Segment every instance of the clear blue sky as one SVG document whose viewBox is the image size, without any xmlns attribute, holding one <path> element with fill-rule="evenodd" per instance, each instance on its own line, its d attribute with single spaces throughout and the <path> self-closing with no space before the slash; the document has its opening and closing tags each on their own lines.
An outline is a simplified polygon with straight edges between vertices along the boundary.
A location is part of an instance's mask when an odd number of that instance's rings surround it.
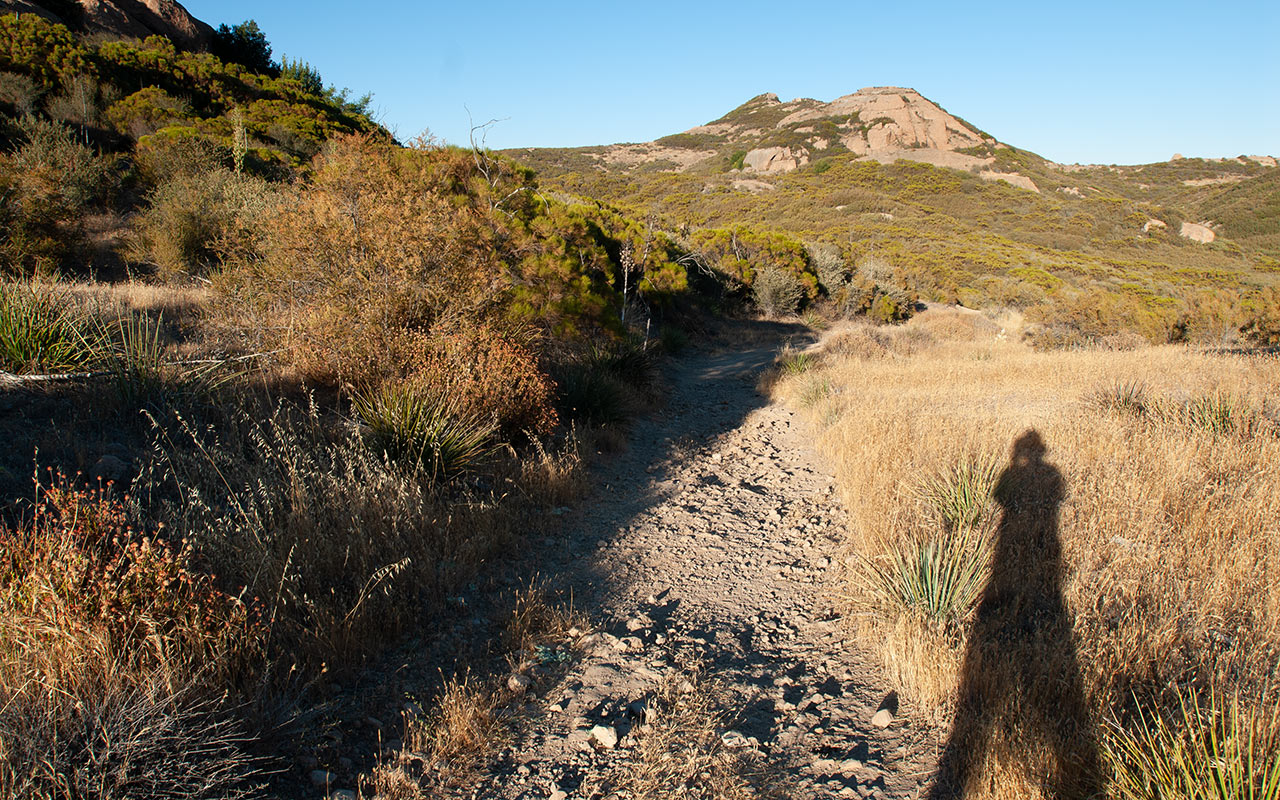
<svg viewBox="0 0 1280 800">
<path fill-rule="evenodd" d="M 275 57 L 303 58 L 318 69 L 327 83 L 371 93 L 382 121 L 404 141 L 427 129 L 448 142 L 466 144 L 470 122 L 503 119 L 487 133 L 490 147 L 569 146 L 648 140 L 710 121 L 761 92 L 829 100 L 868 85 L 909 86 L 1003 141 L 1063 162 L 1140 163 L 1166 159 L 1175 152 L 1191 155 L 1280 154 L 1280 2 L 1093 2 L 1062 3 L 800 2 L 507 2 L 338 2 L 334 0 L 183 0 L 190 12 L 214 25 L 255 18 L 273 45 Z"/>
</svg>

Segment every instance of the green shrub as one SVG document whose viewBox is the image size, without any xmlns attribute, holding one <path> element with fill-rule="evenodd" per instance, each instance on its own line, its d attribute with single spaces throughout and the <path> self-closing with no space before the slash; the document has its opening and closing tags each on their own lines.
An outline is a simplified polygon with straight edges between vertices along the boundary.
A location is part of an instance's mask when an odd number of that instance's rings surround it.
<svg viewBox="0 0 1280 800">
<path fill-rule="evenodd" d="M 633 401 L 630 393 L 621 379 L 608 370 L 579 363 L 567 366 L 557 378 L 557 391 L 562 418 L 581 422 L 594 426 L 618 425 L 626 421 L 632 413 Z"/>
<path fill-rule="evenodd" d="M 664 325 L 661 329 L 659 335 L 659 344 L 663 352 L 674 356 L 683 352 L 689 346 L 689 335 L 684 331 L 672 325 Z"/>
<path fill-rule="evenodd" d="M 1177 708 L 1170 713 L 1140 706 L 1127 724 L 1114 720 L 1106 729 L 1103 752 L 1112 772 L 1111 796 L 1123 800 L 1273 800 L 1280 797 L 1280 743 L 1273 706 L 1211 691 L 1177 690 Z"/>
<path fill-rule="evenodd" d="M 98 351 L 95 327 L 88 316 L 77 311 L 64 293 L 31 283 L 0 284 L 0 369 L 16 374 L 70 371 L 87 368 L 94 362 Z"/>
<path fill-rule="evenodd" d="M 356 395 L 352 404 L 353 412 L 368 429 L 367 439 L 371 448 L 392 460 L 437 480 L 452 478 L 475 468 L 491 449 L 495 425 L 476 418 L 460 415 L 447 400 L 428 396 L 403 383 L 386 383 L 376 389 Z"/>
</svg>

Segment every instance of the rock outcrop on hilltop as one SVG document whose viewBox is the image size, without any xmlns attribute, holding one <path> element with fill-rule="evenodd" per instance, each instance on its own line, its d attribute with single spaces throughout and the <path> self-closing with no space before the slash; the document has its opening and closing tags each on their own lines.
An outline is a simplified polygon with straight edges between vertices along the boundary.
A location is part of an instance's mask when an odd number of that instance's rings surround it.
<svg viewBox="0 0 1280 800">
<path fill-rule="evenodd" d="M 103 33 L 114 37 L 142 39 L 152 35 L 165 35 L 178 46 L 190 50 L 205 50 L 214 31 L 209 25 L 195 18 L 176 0 L 0 0 L 0 13 L 34 13 L 77 30 L 93 33 Z"/>
<path fill-rule="evenodd" d="M 603 147 L 588 155 L 603 166 L 628 170 L 658 165 L 670 171 L 682 172 L 730 162 L 742 173 L 764 177 L 786 174 L 832 154 L 844 153 L 888 164 L 902 159 L 970 171 L 989 181 L 1003 181 L 1021 189 L 1040 191 L 1026 175 L 996 170 L 994 153 L 1004 145 L 952 115 L 911 88 L 871 86 L 827 103 L 802 97 L 785 103 L 772 93 L 758 95 L 716 121 L 653 142 Z"/>
</svg>

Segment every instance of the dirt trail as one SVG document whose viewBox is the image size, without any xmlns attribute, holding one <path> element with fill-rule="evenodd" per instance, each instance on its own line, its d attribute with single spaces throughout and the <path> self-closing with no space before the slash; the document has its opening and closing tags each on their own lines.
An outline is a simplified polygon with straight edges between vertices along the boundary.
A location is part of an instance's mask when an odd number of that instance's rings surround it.
<svg viewBox="0 0 1280 800">
<path fill-rule="evenodd" d="M 547 571 L 571 580 L 577 600 L 603 627 L 563 678 L 535 699 L 530 718 L 476 796 L 514 799 L 579 797 L 594 777 L 629 757 L 630 708 L 666 677 L 701 661 L 708 677 L 728 687 L 726 744 L 758 748 L 793 781 L 786 793 L 793 797 L 917 797 L 934 761 L 938 732 L 898 715 L 885 729 L 871 722 L 878 709 L 897 704 L 873 666 L 845 638 L 835 608 L 834 570 L 844 517 L 833 483 L 793 413 L 761 396 L 755 385 L 782 345 L 781 330 L 773 328 L 731 351 L 700 351 L 673 362 L 667 371 L 668 399 L 663 411 L 634 425 L 628 452 L 606 459 L 595 472 L 597 488 L 565 520 L 566 533 L 548 555 Z M 594 726 L 612 727 L 622 738 L 612 749 L 591 737 Z"/>
</svg>

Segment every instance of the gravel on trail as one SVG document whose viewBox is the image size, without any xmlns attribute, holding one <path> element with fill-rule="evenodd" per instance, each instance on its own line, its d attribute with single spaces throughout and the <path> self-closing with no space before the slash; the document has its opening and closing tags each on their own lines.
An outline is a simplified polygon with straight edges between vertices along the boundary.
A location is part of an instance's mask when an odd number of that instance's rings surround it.
<svg viewBox="0 0 1280 800">
<path fill-rule="evenodd" d="M 631 731 L 642 723 L 644 703 L 660 683 L 699 665 L 703 677 L 723 687 L 722 741 L 727 748 L 756 748 L 785 782 L 785 797 L 912 798 L 923 794 L 936 763 L 939 730 L 900 712 L 896 696 L 868 655 L 859 651 L 837 612 L 845 516 L 832 479 L 795 413 L 758 392 L 757 383 L 776 357 L 786 332 L 776 325 L 752 332 L 745 322 L 734 348 L 699 349 L 666 365 L 666 402 L 661 410 L 632 424 L 627 451 L 596 460 L 592 491 L 562 518 L 563 532 L 542 549 L 543 571 L 572 588 L 576 604 L 600 627 L 582 643 L 582 655 L 553 683 L 531 692 L 513 741 L 501 752 L 474 796 L 489 798 L 574 798 L 631 757 Z"/>
</svg>

